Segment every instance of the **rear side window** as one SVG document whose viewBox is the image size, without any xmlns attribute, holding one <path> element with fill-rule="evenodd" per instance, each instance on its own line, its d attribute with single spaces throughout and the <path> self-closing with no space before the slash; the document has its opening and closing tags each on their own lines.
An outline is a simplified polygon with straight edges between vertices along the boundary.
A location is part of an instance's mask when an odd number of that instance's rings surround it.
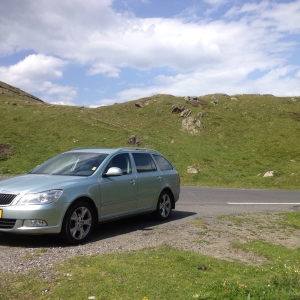
<svg viewBox="0 0 300 300">
<path fill-rule="evenodd" d="M 161 170 L 163 171 L 168 170 L 172 170 L 173 168 L 173 167 L 169 161 L 164 157 L 163 156 L 154 154 L 155 155 L 153 155 L 160 169 Z"/>
<path fill-rule="evenodd" d="M 144 153 L 132 153 L 136 166 L 138 174 L 139 173 L 144 172 L 148 172 L 155 171 L 157 170 L 156 166 L 150 154 Z"/>
</svg>

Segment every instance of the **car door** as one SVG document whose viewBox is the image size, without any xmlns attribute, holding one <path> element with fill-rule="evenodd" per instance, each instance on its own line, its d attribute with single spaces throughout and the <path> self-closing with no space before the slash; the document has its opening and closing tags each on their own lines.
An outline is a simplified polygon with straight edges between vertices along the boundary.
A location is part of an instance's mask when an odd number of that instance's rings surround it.
<svg viewBox="0 0 300 300">
<path fill-rule="evenodd" d="M 146 210 L 151 208 L 155 208 L 157 204 L 158 198 L 162 188 L 162 181 L 161 172 L 157 169 L 156 165 L 153 160 L 152 156 L 148 153 L 132 153 L 136 167 L 137 175 L 138 194 L 137 207 L 138 210 Z"/>
<path fill-rule="evenodd" d="M 137 192 L 136 175 L 132 171 L 132 166 L 129 154 L 127 153 L 122 153 L 115 156 L 109 161 L 102 174 L 105 174 L 109 168 L 114 167 L 120 168 L 123 173 L 121 176 L 112 176 L 106 177 L 102 176 L 100 179 L 100 190 L 101 200 L 100 219 L 110 218 L 128 214 L 136 210 L 137 202 Z"/>
</svg>

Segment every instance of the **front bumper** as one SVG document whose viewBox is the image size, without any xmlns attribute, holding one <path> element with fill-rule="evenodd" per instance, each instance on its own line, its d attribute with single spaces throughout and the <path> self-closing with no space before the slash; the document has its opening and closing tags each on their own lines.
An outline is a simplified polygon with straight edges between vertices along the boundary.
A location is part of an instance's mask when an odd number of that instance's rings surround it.
<svg viewBox="0 0 300 300">
<path fill-rule="evenodd" d="M 24 234 L 47 234 L 60 233 L 62 224 L 65 213 L 70 203 L 50 203 L 52 204 L 36 205 L 24 205 L 0 206 L 0 210 L 2 210 L 2 216 L 0 219 L 0 232 L 6 232 Z M 48 226 L 38 227 L 28 227 L 24 226 L 24 220 L 42 220 L 46 222 Z"/>
</svg>

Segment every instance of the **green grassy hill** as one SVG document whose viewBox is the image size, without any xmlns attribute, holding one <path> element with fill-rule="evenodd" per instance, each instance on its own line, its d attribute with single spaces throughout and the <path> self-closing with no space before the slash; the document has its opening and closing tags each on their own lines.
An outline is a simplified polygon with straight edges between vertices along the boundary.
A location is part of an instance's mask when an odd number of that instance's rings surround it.
<svg viewBox="0 0 300 300">
<path fill-rule="evenodd" d="M 100 108 L 91 108 L 50 105 L 34 97 L 22 97 L 15 93 L 0 92 L 0 174 L 9 176 L 27 172 L 45 160 L 64 151 L 79 147 L 91 146 L 104 147 L 121 147 L 128 146 L 127 141 L 132 134 L 142 141 L 140 147 L 154 148 L 167 156 L 180 172 L 182 185 L 190 185 L 224 187 L 294 189 L 300 189 L 300 97 L 276 97 L 269 95 L 240 95 L 230 96 L 218 94 L 204 96 L 196 103 L 186 103 L 184 98 L 167 95 L 155 95 L 147 98 Z M 182 122 L 188 118 L 172 113 L 172 106 L 180 104 L 191 110 L 190 119 L 196 123 L 196 133 L 182 130 Z M 274 177 L 263 178 L 263 175 L 268 171 L 274 171 Z M 197 173 L 188 173 L 188 167 L 196 169 Z M 138 107 L 136 103 L 143 103 L 142 107 Z"/>
</svg>

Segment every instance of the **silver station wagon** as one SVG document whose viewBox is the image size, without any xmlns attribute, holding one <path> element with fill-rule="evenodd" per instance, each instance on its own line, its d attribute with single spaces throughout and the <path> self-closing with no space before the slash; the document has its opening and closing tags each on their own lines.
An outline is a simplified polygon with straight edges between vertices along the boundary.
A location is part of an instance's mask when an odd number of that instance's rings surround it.
<svg viewBox="0 0 300 300">
<path fill-rule="evenodd" d="M 139 214 L 152 212 L 160 220 L 168 220 L 179 198 L 180 188 L 180 178 L 178 173 L 167 159 L 155 150 L 139 148 L 104 149 L 100 148 L 79 148 L 61 154 L 43 163 L 27 174 L 0 181 L 0 231 L 21 234 L 58 234 L 63 241 L 72 244 L 79 244 L 85 242 L 90 236 L 94 227 L 102 222 Z"/>
</svg>

